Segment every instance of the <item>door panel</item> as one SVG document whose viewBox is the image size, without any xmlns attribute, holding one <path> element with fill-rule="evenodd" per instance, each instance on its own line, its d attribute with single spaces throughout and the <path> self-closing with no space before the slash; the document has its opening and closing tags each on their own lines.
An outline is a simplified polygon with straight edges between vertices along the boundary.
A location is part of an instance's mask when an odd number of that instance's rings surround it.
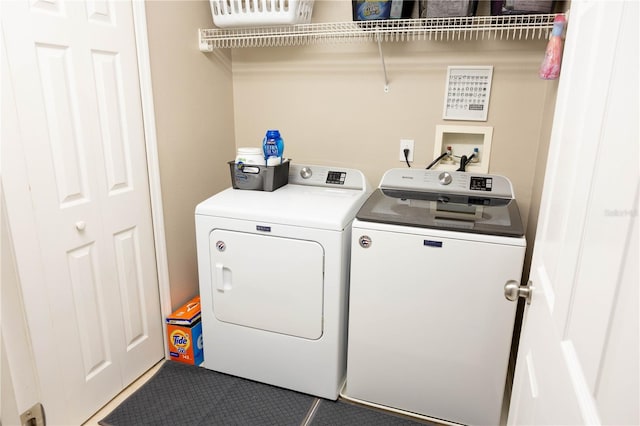
<svg viewBox="0 0 640 426">
<path fill-rule="evenodd" d="M 600 2 L 573 0 L 571 9 L 543 194 L 531 270 L 533 293 L 531 305 L 526 309 L 516 367 L 508 424 L 639 424 L 638 402 L 640 387 L 638 379 L 638 275 L 636 243 L 639 181 L 638 174 L 638 25 L 639 3 L 631 1 Z"/>
<path fill-rule="evenodd" d="M 77 105 L 78 101 L 77 96 L 78 92 L 71 70 L 73 65 L 70 61 L 71 52 L 68 46 L 58 46 L 36 43 L 37 66 L 40 73 L 40 77 L 46 124 L 46 134 L 50 148 L 58 196 L 62 208 L 88 201 L 89 184 L 87 180 L 87 170 L 86 157 L 79 140 L 78 132 L 80 123 Z"/>
<path fill-rule="evenodd" d="M 145 316 L 145 307 L 143 303 L 144 288 L 143 267 L 139 250 L 139 239 L 136 227 L 125 230 L 114 235 L 114 245 L 117 264 L 119 286 L 123 310 L 125 341 L 128 351 L 149 333 L 148 326 Z"/>
<path fill-rule="evenodd" d="M 116 191 L 131 190 L 131 166 L 129 142 L 126 133 L 127 124 L 125 115 L 127 110 L 122 90 L 121 71 L 122 66 L 117 52 L 102 52 L 92 51 L 92 60 L 95 77 L 95 84 L 100 125 L 100 134 L 104 150 L 104 159 L 107 178 L 107 188 L 110 195 L 115 195 Z"/>
<path fill-rule="evenodd" d="M 21 155 L 9 161 L 24 162 L 23 170 L 10 169 L 13 174 L 4 181 L 17 186 L 9 192 L 21 196 L 8 201 L 8 212 L 16 245 L 16 254 L 27 320 L 34 345 L 37 370 L 48 421 L 54 424 L 80 424 L 163 356 L 162 327 L 151 217 L 133 15 L 131 2 L 11 1 L 2 4 L 2 28 L 5 45 L 10 88 L 14 95 L 18 124 L 7 140 L 9 144 L 21 144 L 9 151 Z M 22 222 L 23 218 L 32 220 L 32 234 Z"/>
<path fill-rule="evenodd" d="M 213 311 L 218 320 L 243 326 L 310 339 L 318 339 L 322 336 L 323 300 L 323 275 L 324 253 L 322 246 L 318 242 L 222 230 L 213 230 L 210 235 L 211 272 Z"/>
<path fill-rule="evenodd" d="M 73 296 L 74 316 L 69 324 L 77 324 L 78 328 L 83 365 L 85 370 L 85 378 L 87 381 L 110 363 L 110 357 L 107 353 L 108 339 L 106 332 L 104 301 L 99 297 L 102 292 L 102 285 L 97 266 L 98 266 L 97 252 L 95 244 L 91 243 L 68 252 L 68 265 Z"/>
</svg>

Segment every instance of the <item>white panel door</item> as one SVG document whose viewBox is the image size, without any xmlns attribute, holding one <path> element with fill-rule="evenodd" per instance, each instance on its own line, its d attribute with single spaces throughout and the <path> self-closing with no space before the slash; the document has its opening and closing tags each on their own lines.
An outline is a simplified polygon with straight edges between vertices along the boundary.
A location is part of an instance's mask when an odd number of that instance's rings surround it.
<svg viewBox="0 0 640 426">
<path fill-rule="evenodd" d="M 3 135 L 16 157 L 2 160 L 23 164 L 26 187 L 15 189 L 22 183 L 14 168 L 5 168 L 4 185 L 15 185 L 8 193 L 24 195 L 30 199 L 31 207 L 28 212 L 8 195 L 8 208 L 25 306 L 47 420 L 53 424 L 78 424 L 87 418 L 163 356 L 162 329 L 152 228 L 132 6 L 129 1 L 51 1 L 36 0 L 2 2 L 2 27 L 9 86 L 2 90 L 12 90 L 18 121 L 15 134 Z"/>
<path fill-rule="evenodd" d="M 323 313 L 324 251 L 319 243 L 312 241 L 223 230 L 211 231 L 209 238 L 213 309 L 213 313 L 218 320 L 233 324 L 310 339 L 319 339 L 322 335 Z"/>
<path fill-rule="evenodd" d="M 638 117 L 639 72 L 638 63 L 639 41 L 638 28 L 639 4 L 634 1 L 597 2 L 573 0 L 571 10 L 544 190 L 531 270 L 533 289 L 532 304 L 526 309 L 516 368 L 508 424 L 518 425 L 569 424 L 640 424 L 639 402 L 638 233 L 639 150 Z"/>
</svg>

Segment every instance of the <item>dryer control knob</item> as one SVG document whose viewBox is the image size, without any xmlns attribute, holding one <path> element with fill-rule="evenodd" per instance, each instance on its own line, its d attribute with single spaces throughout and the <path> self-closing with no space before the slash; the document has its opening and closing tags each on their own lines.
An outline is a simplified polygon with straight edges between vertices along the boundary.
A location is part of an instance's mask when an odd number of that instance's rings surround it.
<svg viewBox="0 0 640 426">
<path fill-rule="evenodd" d="M 442 185 L 449 185 L 452 181 L 452 176 L 450 173 L 446 172 L 442 172 L 438 177 L 439 181 Z"/>
<path fill-rule="evenodd" d="M 307 179 L 311 177 L 312 176 L 312 172 L 311 168 L 307 167 L 303 167 L 300 171 L 300 175 L 303 179 Z"/>
</svg>

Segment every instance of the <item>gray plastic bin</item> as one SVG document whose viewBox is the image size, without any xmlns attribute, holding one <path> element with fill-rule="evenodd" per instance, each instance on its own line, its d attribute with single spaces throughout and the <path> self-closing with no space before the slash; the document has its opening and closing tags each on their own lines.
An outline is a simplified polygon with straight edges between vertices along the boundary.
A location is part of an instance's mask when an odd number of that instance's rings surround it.
<svg viewBox="0 0 640 426">
<path fill-rule="evenodd" d="M 230 170 L 233 189 L 266 191 L 271 192 L 287 184 L 288 179 L 290 159 L 285 159 L 282 164 L 275 166 L 267 166 L 238 164 L 233 161 L 228 162 Z"/>
</svg>

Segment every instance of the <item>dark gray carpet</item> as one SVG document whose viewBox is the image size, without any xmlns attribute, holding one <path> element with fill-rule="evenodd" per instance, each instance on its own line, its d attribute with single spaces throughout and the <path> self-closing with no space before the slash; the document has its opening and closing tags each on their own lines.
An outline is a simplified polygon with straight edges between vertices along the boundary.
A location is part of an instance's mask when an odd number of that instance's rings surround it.
<svg viewBox="0 0 640 426">
<path fill-rule="evenodd" d="M 98 423 L 103 426 L 164 425 L 170 426 L 183 425 L 284 425 L 299 426 L 309 411 L 315 399 L 311 396 L 219 373 L 198 367 L 167 361 L 152 378 L 107 416 Z"/>
<path fill-rule="evenodd" d="M 199 367 L 168 361 L 161 366 L 154 376 L 98 423 L 103 426 L 172 426 L 183 425 L 203 426 L 207 425 L 238 426 L 299 426 L 305 424 L 312 426 L 345 426 L 349 425 L 376 426 L 416 426 L 426 423 L 341 401 L 319 400 L 312 396 L 216 372 Z M 308 417 L 316 401 L 320 401 L 309 420 Z"/>
<path fill-rule="evenodd" d="M 414 426 L 428 424 L 436 425 L 434 423 L 420 422 L 416 420 L 385 412 L 341 401 L 334 401 L 322 400 L 314 415 L 310 424 L 314 426 L 382 426 Z"/>
</svg>

